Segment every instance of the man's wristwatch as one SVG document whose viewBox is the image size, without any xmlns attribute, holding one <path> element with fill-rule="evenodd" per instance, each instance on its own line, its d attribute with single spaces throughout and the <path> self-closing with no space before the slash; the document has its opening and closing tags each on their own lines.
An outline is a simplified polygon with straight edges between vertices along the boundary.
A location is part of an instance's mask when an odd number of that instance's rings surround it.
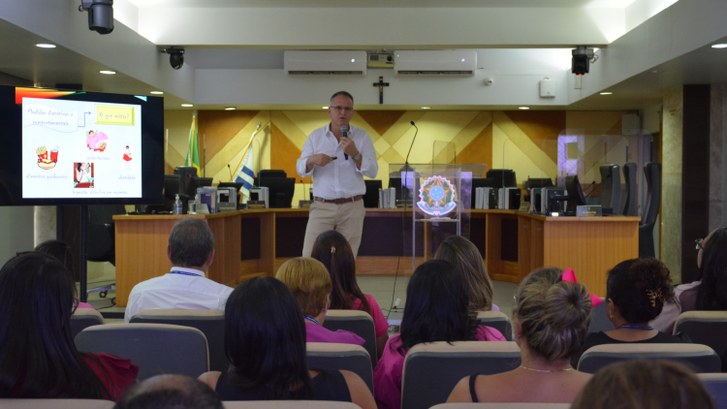
<svg viewBox="0 0 727 409">
<path fill-rule="evenodd" d="M 362 156 L 360 152 L 358 153 L 357 154 L 352 156 L 353 160 L 356 161 L 360 161 L 362 158 Z"/>
</svg>

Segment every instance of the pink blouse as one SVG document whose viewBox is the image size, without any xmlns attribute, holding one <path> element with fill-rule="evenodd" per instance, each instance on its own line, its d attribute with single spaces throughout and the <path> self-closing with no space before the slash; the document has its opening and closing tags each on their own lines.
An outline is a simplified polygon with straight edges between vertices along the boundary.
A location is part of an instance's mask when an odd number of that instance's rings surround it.
<svg viewBox="0 0 727 409">
<path fill-rule="evenodd" d="M 406 353 L 399 352 L 399 348 L 402 343 L 399 333 L 389 338 L 374 371 L 374 393 L 376 402 L 379 409 L 399 409 L 401 405 L 402 372 Z M 476 331 L 475 340 L 482 341 L 506 341 L 506 339 L 497 329 L 479 324 Z"/>
</svg>

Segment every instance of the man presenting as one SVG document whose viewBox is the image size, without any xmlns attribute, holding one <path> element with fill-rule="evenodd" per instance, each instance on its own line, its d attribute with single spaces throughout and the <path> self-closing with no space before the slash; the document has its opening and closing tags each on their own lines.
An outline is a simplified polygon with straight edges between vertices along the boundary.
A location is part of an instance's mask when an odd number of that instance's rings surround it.
<svg viewBox="0 0 727 409">
<path fill-rule="evenodd" d="M 224 310 L 227 299 L 233 289 L 205 277 L 214 257 L 214 236 L 206 221 L 202 219 L 185 217 L 176 222 L 169 236 L 167 255 L 173 267 L 168 273 L 139 283 L 132 288 L 125 312 L 124 320 L 128 322 L 135 313 L 147 309 Z"/>
<path fill-rule="evenodd" d="M 375 177 L 378 170 L 375 151 L 370 136 L 362 129 L 350 126 L 349 122 L 353 114 L 353 96 L 345 91 L 338 91 L 331 96 L 328 111 L 331 122 L 327 125 L 312 132 L 304 144 L 301 155 L 296 164 L 298 174 L 302 177 L 312 175 L 314 201 L 310 209 L 302 255 L 310 257 L 313 245 L 319 234 L 329 230 L 337 230 L 347 239 L 355 256 L 360 245 L 365 209 L 362 199 L 366 189 L 362 176 Z"/>
</svg>

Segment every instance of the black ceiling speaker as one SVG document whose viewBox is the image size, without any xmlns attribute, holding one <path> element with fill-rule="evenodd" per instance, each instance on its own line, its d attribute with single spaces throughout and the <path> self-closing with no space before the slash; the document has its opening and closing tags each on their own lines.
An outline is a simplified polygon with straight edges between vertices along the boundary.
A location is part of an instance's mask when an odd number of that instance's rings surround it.
<svg viewBox="0 0 727 409">
<path fill-rule="evenodd" d="M 114 28 L 113 11 L 113 0 L 81 0 L 81 4 L 79 7 L 79 11 L 88 11 L 88 25 L 90 30 L 96 31 L 100 34 L 108 34 L 112 32 Z"/>
<path fill-rule="evenodd" d="M 171 67 L 176 70 L 180 69 L 184 63 L 184 52 L 185 52 L 184 48 L 179 47 L 175 47 L 171 47 L 165 48 L 161 50 L 162 53 L 166 53 L 170 55 L 170 59 L 169 59 Z"/>
</svg>

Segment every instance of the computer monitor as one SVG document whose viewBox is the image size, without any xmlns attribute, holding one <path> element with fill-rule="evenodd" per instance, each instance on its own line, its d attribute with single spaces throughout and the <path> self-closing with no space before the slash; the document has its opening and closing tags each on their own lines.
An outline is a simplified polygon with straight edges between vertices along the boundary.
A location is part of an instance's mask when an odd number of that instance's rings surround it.
<svg viewBox="0 0 727 409">
<path fill-rule="evenodd" d="M 472 177 L 471 198 L 471 209 L 476 209 L 476 189 L 482 187 L 493 187 L 493 181 L 488 178 Z"/>
<path fill-rule="evenodd" d="M 258 184 L 262 187 L 268 187 L 269 208 L 290 208 L 291 206 L 295 185 L 295 178 L 283 178 L 276 177 L 272 178 L 261 178 Z"/>
<path fill-rule="evenodd" d="M 382 187 L 382 180 L 364 180 L 366 191 L 363 198 L 365 208 L 378 208 L 379 202 L 379 191 Z"/>
<path fill-rule="evenodd" d="M 577 206 L 581 206 L 586 204 L 585 197 L 580 183 L 577 175 L 573 175 L 571 176 L 566 176 L 565 181 L 565 188 L 567 192 L 567 196 L 566 215 L 576 215 Z"/>
<path fill-rule="evenodd" d="M 197 186 L 200 187 L 205 187 L 212 186 L 213 180 L 213 178 L 209 177 L 199 177 L 198 180 Z"/>
<path fill-rule="evenodd" d="M 494 188 L 511 187 L 517 187 L 516 174 L 512 169 L 491 169 L 487 171 L 486 177 L 491 180 Z"/>
<path fill-rule="evenodd" d="M 554 185 L 552 179 L 548 178 L 530 178 L 524 183 L 525 193 L 526 194 L 525 199 L 526 203 L 531 201 L 530 194 L 530 189 L 536 188 L 537 189 L 548 187 L 553 187 Z"/>
</svg>

